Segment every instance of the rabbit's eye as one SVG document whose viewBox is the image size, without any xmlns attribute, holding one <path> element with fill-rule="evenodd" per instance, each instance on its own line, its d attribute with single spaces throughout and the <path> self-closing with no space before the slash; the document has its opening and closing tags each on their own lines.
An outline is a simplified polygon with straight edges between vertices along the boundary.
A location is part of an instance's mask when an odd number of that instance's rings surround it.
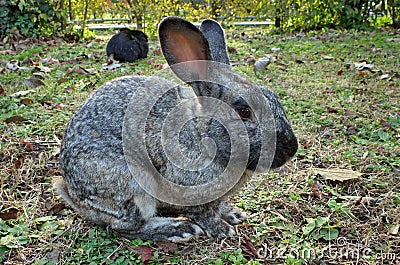
<svg viewBox="0 0 400 265">
<path fill-rule="evenodd" d="M 248 108 L 240 108 L 242 109 L 238 109 L 237 112 L 241 118 L 246 119 L 250 119 L 252 115 L 252 111 Z"/>
</svg>

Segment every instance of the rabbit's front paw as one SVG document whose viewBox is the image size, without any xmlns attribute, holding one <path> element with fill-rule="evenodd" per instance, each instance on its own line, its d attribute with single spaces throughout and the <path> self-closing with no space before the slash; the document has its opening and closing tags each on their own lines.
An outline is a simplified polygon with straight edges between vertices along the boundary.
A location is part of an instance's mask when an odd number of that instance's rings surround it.
<svg viewBox="0 0 400 265">
<path fill-rule="evenodd" d="M 187 241 L 204 233 L 202 229 L 197 225 L 184 218 L 157 217 L 153 217 L 149 219 L 139 231 L 131 235 L 131 237 L 141 238 L 142 239 L 156 241 L 162 241 L 183 242 Z"/>
<path fill-rule="evenodd" d="M 222 202 L 219 207 L 220 215 L 221 213 L 221 218 L 231 225 L 235 225 L 239 224 L 245 219 L 246 215 L 246 214 L 235 207 L 232 206 L 225 202 Z"/>
<path fill-rule="evenodd" d="M 232 226 L 223 220 L 222 219 L 217 223 L 218 222 L 212 223 L 208 223 L 202 226 L 200 223 L 200 225 L 203 229 L 205 232 L 207 236 L 215 238 L 224 238 L 233 236 L 236 234 Z"/>
</svg>

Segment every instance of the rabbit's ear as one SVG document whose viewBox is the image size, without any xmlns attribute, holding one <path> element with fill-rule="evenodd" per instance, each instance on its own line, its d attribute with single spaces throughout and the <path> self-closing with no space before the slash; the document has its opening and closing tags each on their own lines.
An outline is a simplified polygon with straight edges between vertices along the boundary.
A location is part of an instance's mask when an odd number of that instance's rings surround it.
<svg viewBox="0 0 400 265">
<path fill-rule="evenodd" d="M 164 56 L 170 66 L 180 63 L 194 61 L 194 62 L 186 65 L 190 69 L 186 69 L 192 77 L 196 76 L 204 80 L 207 78 L 207 65 L 206 61 L 212 60 L 210 48 L 207 40 L 198 28 L 186 20 L 176 17 L 168 17 L 160 22 L 158 30 L 161 47 Z M 177 71 L 173 71 L 184 81 L 189 81 L 188 75 L 183 75 Z"/>
<path fill-rule="evenodd" d="M 208 41 L 211 50 L 213 61 L 219 62 L 228 65 L 230 65 L 228 53 L 223 30 L 219 23 L 211 19 L 207 19 L 202 22 L 200 29 L 203 34 Z"/>
</svg>

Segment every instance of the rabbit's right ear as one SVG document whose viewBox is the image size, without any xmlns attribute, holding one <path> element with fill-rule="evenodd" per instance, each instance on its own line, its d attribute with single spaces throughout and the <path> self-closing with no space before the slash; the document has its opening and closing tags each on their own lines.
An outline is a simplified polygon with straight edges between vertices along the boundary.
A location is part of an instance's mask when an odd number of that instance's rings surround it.
<svg viewBox="0 0 400 265">
<path fill-rule="evenodd" d="M 207 19 L 202 22 L 200 29 L 203 34 L 207 39 L 210 46 L 211 51 L 213 59 L 213 61 L 219 62 L 230 66 L 229 56 L 228 55 L 226 42 L 225 41 L 224 32 L 222 28 L 219 23 L 211 19 Z"/>
<path fill-rule="evenodd" d="M 189 76 L 178 71 L 174 71 L 177 76 L 186 82 L 190 82 L 192 78 L 200 78 L 197 80 L 207 80 L 208 66 L 207 61 L 211 61 L 212 59 L 210 48 L 207 40 L 198 28 L 186 20 L 176 17 L 167 17 L 161 21 L 158 28 L 161 47 L 164 56 L 170 66 L 180 63 L 187 62 L 192 62 L 185 65 L 185 70 L 189 72 Z M 175 70 L 173 66 L 171 70 Z"/>
</svg>

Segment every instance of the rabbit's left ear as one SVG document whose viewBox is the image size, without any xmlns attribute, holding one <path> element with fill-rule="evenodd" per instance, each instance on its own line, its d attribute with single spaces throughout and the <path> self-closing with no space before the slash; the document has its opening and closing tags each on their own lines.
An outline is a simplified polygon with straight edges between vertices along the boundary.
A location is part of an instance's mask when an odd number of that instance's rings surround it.
<svg viewBox="0 0 400 265">
<path fill-rule="evenodd" d="M 161 21 L 158 28 L 161 47 L 164 56 L 171 68 L 180 79 L 188 83 L 198 80 L 205 80 L 208 75 L 208 65 L 207 61 L 211 61 L 212 59 L 210 48 L 207 40 L 200 30 L 195 26 L 186 20 L 176 17 L 167 17 Z M 179 63 L 187 63 L 183 65 L 179 65 Z"/>
<path fill-rule="evenodd" d="M 227 48 L 226 44 L 223 30 L 219 23 L 211 19 L 207 19 L 202 22 L 200 29 L 203 34 L 208 41 L 211 50 L 213 61 L 219 62 L 228 65 L 230 65 L 229 57 L 227 52 Z"/>
</svg>

